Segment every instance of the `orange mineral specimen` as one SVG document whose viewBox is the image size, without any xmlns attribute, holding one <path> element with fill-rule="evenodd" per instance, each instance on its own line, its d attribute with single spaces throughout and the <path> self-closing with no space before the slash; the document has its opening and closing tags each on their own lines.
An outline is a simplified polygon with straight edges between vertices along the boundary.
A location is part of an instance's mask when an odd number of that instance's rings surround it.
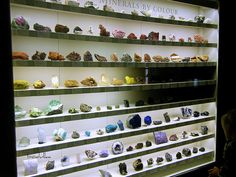
<svg viewBox="0 0 236 177">
<path fill-rule="evenodd" d="M 29 59 L 29 56 L 24 52 L 12 52 L 12 59 L 16 59 L 27 60 Z"/>
</svg>

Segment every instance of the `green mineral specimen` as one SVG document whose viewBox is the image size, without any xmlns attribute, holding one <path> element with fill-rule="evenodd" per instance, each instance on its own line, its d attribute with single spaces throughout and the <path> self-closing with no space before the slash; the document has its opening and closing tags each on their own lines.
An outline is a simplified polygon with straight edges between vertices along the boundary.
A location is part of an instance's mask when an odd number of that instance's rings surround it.
<svg viewBox="0 0 236 177">
<path fill-rule="evenodd" d="M 30 108 L 32 109 L 28 112 L 30 113 L 30 117 L 37 117 L 41 116 L 43 112 L 38 108 Z"/>
</svg>

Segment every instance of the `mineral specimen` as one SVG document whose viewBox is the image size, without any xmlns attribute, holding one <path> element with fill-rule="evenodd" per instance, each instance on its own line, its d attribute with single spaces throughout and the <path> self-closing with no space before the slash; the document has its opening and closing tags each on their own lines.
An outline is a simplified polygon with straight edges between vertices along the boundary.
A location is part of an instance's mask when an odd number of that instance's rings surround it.
<svg viewBox="0 0 236 177">
<path fill-rule="evenodd" d="M 89 131 L 85 131 L 85 136 L 90 137 L 91 136 L 91 132 Z"/>
<path fill-rule="evenodd" d="M 169 41 L 171 41 L 172 42 L 176 40 L 176 38 L 174 34 L 171 34 L 167 37 L 169 37 Z"/>
<path fill-rule="evenodd" d="M 144 56 L 144 62 L 151 62 L 151 58 L 149 54 L 145 53 Z"/>
<path fill-rule="evenodd" d="M 54 167 L 55 161 L 53 160 L 51 161 L 47 161 L 45 169 L 48 170 L 54 169 Z"/>
<path fill-rule="evenodd" d="M 58 76 L 52 76 L 51 81 L 53 89 L 54 88 L 58 88 L 59 86 L 59 80 Z"/>
<path fill-rule="evenodd" d="M 46 142 L 46 133 L 44 129 L 39 127 L 37 130 L 38 134 L 37 133 L 38 140 L 38 144 L 42 144 Z"/>
<path fill-rule="evenodd" d="M 79 26 L 77 26 L 73 29 L 73 33 L 79 35 L 81 35 L 83 31 Z"/>
<path fill-rule="evenodd" d="M 185 42 L 184 38 L 179 38 L 179 42 L 183 42 L 181 43 Z"/>
<path fill-rule="evenodd" d="M 188 42 L 192 42 L 194 40 L 190 37 L 188 37 Z"/>
<path fill-rule="evenodd" d="M 80 82 L 82 84 L 86 86 L 97 86 L 97 83 L 94 78 L 90 77 L 89 77 L 85 79 Z"/>
<path fill-rule="evenodd" d="M 184 139 L 187 139 L 188 138 L 187 133 L 188 132 L 184 131 L 182 133 L 182 137 L 180 138 Z"/>
<path fill-rule="evenodd" d="M 96 109 L 97 111 L 101 111 L 101 107 L 99 106 L 97 106 Z"/>
<path fill-rule="evenodd" d="M 199 136 L 199 134 L 195 132 L 191 132 L 191 134 L 190 135 L 194 137 L 197 136 Z"/>
<path fill-rule="evenodd" d="M 106 133 L 110 133 L 115 131 L 117 129 L 117 125 L 114 125 L 110 124 L 105 127 Z"/>
<path fill-rule="evenodd" d="M 185 118 L 190 118 L 192 115 L 192 109 L 185 107 L 187 108 L 181 108 L 182 115 L 183 117 L 181 118 L 187 119 Z"/>
<path fill-rule="evenodd" d="M 198 111 L 194 111 L 193 114 L 194 117 L 199 117 L 200 115 L 200 113 Z"/>
<path fill-rule="evenodd" d="M 149 38 L 145 35 L 145 34 L 141 34 L 140 36 L 140 40 L 145 40 Z"/>
<path fill-rule="evenodd" d="M 135 106 L 144 106 L 144 101 L 142 100 L 138 100 L 137 102 L 136 100 Z"/>
<path fill-rule="evenodd" d="M 100 129 L 95 132 L 99 135 L 103 135 L 104 133 L 104 131 Z"/>
<path fill-rule="evenodd" d="M 108 104 L 107 109 L 108 110 L 112 110 L 112 106 L 109 106 Z"/>
<path fill-rule="evenodd" d="M 103 157 L 108 157 L 109 155 L 109 154 L 108 150 L 102 150 L 99 154 L 99 156 L 105 158 Z"/>
<path fill-rule="evenodd" d="M 94 54 L 95 58 L 99 61 L 102 62 L 106 62 L 107 61 L 106 57 L 96 54 Z"/>
<path fill-rule="evenodd" d="M 156 55 L 151 58 L 156 62 L 162 62 L 163 61 L 163 57 L 160 55 Z"/>
<path fill-rule="evenodd" d="M 50 27 L 44 26 L 40 24 L 36 23 L 33 25 L 33 29 L 37 31 L 44 32 L 51 32 L 51 31 Z"/>
<path fill-rule="evenodd" d="M 153 32 L 153 31 L 148 34 L 148 39 L 151 40 L 158 41 L 159 39 L 159 32 Z"/>
<path fill-rule="evenodd" d="M 135 146 L 136 149 L 142 149 L 143 147 L 143 143 L 137 143 Z"/>
<path fill-rule="evenodd" d="M 180 117 L 176 117 L 172 120 L 175 121 L 180 121 L 181 118 Z"/>
<path fill-rule="evenodd" d="M 182 60 L 182 62 L 190 62 L 190 59 L 192 58 L 188 57 L 184 57 Z"/>
<path fill-rule="evenodd" d="M 23 16 L 18 16 L 20 17 L 13 18 L 12 22 L 11 23 L 11 27 L 15 29 L 21 29 L 28 30 L 30 27 L 28 23 Z"/>
<path fill-rule="evenodd" d="M 148 140 L 145 142 L 146 147 L 148 147 L 152 146 L 152 142 Z"/>
<path fill-rule="evenodd" d="M 45 60 L 46 56 L 46 53 L 42 52 L 36 51 L 36 53 L 32 55 L 31 59 L 32 57 L 32 60 Z"/>
<path fill-rule="evenodd" d="M 67 5 L 72 6 L 79 7 L 80 3 L 79 4 L 78 0 L 67 0 L 66 3 Z"/>
<path fill-rule="evenodd" d="M 168 153 L 165 153 L 165 158 L 167 162 L 173 161 L 172 160 L 172 155 Z"/>
<path fill-rule="evenodd" d="M 17 119 L 25 117 L 25 116 L 27 112 L 24 110 L 23 111 L 23 107 L 22 109 L 19 105 L 15 105 L 14 110 L 15 114 L 15 118 Z"/>
<path fill-rule="evenodd" d="M 82 112 L 90 112 L 92 108 L 92 107 L 86 104 L 83 104 L 83 102 L 80 106 L 81 113 Z"/>
<path fill-rule="evenodd" d="M 119 109 L 120 107 L 120 105 L 115 105 L 115 109 Z"/>
<path fill-rule="evenodd" d="M 36 159 L 25 159 L 27 160 L 23 160 L 24 168 L 24 174 L 25 176 L 30 175 L 37 174 L 38 170 L 38 160 Z"/>
<path fill-rule="evenodd" d="M 45 87 L 46 86 L 44 82 L 42 80 L 38 80 L 34 82 L 33 85 L 35 89 L 40 89 Z"/>
<path fill-rule="evenodd" d="M 114 155 L 119 154 L 123 153 L 124 148 L 124 144 L 123 146 L 122 142 L 114 142 L 112 145 L 112 150 L 113 154 L 116 154 Z"/>
<path fill-rule="evenodd" d="M 182 151 L 182 152 L 186 157 L 191 156 L 191 150 L 188 148 L 184 148 Z"/>
<path fill-rule="evenodd" d="M 110 57 L 113 62 L 117 62 L 118 60 L 117 54 L 115 53 L 113 53 L 113 55 L 112 53 Z"/>
<path fill-rule="evenodd" d="M 203 147 L 199 148 L 200 153 L 201 152 L 204 152 L 206 150 L 204 149 L 206 148 Z"/>
<path fill-rule="evenodd" d="M 56 24 L 55 28 L 55 32 L 66 33 L 68 33 L 69 32 L 69 28 L 66 26 L 60 24 Z"/>
<path fill-rule="evenodd" d="M 86 1 L 84 5 L 85 8 L 96 9 L 100 8 L 99 7 L 91 1 Z"/>
<path fill-rule="evenodd" d="M 88 35 L 93 35 L 93 30 L 92 26 L 89 26 L 89 30 L 87 31 Z"/>
<path fill-rule="evenodd" d="M 86 156 L 90 159 L 94 159 L 97 155 L 98 154 L 94 151 L 90 150 L 85 150 L 85 152 Z"/>
<path fill-rule="evenodd" d="M 112 177 L 111 173 L 107 171 L 99 169 L 100 174 L 101 172 L 101 177 Z"/>
<path fill-rule="evenodd" d="M 179 55 L 175 53 L 172 53 L 170 56 L 171 61 L 174 62 L 181 62 L 181 59 Z"/>
<path fill-rule="evenodd" d="M 93 61 L 93 59 L 92 54 L 88 51 L 86 51 L 83 56 L 83 60 L 86 61 Z"/>
<path fill-rule="evenodd" d="M 73 51 L 74 52 L 69 53 L 66 57 L 68 60 L 73 61 L 80 61 L 81 59 L 81 58 L 80 54 Z"/>
<path fill-rule="evenodd" d="M 203 36 L 199 34 L 195 34 L 194 37 L 194 41 L 197 43 L 207 43 L 208 41 L 206 39 L 205 40 Z"/>
<path fill-rule="evenodd" d="M 208 133 L 208 127 L 206 126 L 201 126 L 201 134 L 204 135 Z"/>
<path fill-rule="evenodd" d="M 209 116 L 209 112 L 207 111 L 205 111 L 201 113 L 201 116 Z"/>
<path fill-rule="evenodd" d="M 164 113 L 163 115 L 165 119 L 166 124 L 167 123 L 170 122 L 170 118 L 168 114 L 168 112 Z"/>
<path fill-rule="evenodd" d="M 68 113 L 73 114 L 80 112 L 75 108 L 69 108 Z"/>
<path fill-rule="evenodd" d="M 63 104 L 58 100 L 51 100 L 49 103 L 49 104 L 45 111 L 44 111 L 46 115 L 48 115 L 61 114 L 63 111 Z"/>
<path fill-rule="evenodd" d="M 64 85 L 66 87 L 78 87 L 79 85 L 78 81 L 74 80 L 65 80 Z"/>
<path fill-rule="evenodd" d="M 127 170 L 127 165 L 124 163 L 120 163 L 119 166 L 119 171 L 121 175 L 126 175 L 128 173 Z"/>
<path fill-rule="evenodd" d="M 50 51 L 48 57 L 48 59 L 55 60 L 60 60 L 58 61 L 62 60 L 65 60 L 64 56 L 58 53 L 59 52 L 54 52 Z"/>
<path fill-rule="evenodd" d="M 174 15 L 170 15 L 169 18 L 169 19 L 174 20 L 175 20 L 175 16 Z"/>
<path fill-rule="evenodd" d="M 163 157 L 157 157 L 156 161 L 158 165 L 159 164 L 162 163 L 164 161 Z"/>
<path fill-rule="evenodd" d="M 142 57 L 140 56 L 136 53 L 134 55 L 134 61 L 137 62 L 141 62 L 142 61 Z"/>
<path fill-rule="evenodd" d="M 126 76 L 125 77 L 125 83 L 128 84 L 136 84 L 136 81 L 134 77 Z"/>
<path fill-rule="evenodd" d="M 128 128 L 132 128 L 133 129 L 141 127 L 141 118 L 139 114 L 136 114 L 128 116 L 127 121 L 126 119 L 126 124 Z"/>
<path fill-rule="evenodd" d="M 56 128 L 53 132 L 53 137 L 55 141 L 62 141 L 66 139 L 67 133 L 64 129 L 60 128 L 57 130 Z"/>
<path fill-rule="evenodd" d="M 162 41 L 166 41 L 166 36 L 164 35 L 162 35 Z"/>
<path fill-rule="evenodd" d="M 26 147 L 30 145 L 30 139 L 26 137 L 22 137 L 19 141 L 18 146 L 21 147 Z"/>
<path fill-rule="evenodd" d="M 111 6 L 105 5 L 104 4 L 103 9 L 104 11 L 113 12 L 114 12 L 114 10 Z"/>
<path fill-rule="evenodd" d="M 61 164 L 64 168 L 64 166 L 68 166 L 70 163 L 70 158 L 67 156 L 63 156 L 61 159 Z"/>
<path fill-rule="evenodd" d="M 119 79 L 113 78 L 112 82 L 110 83 L 113 85 L 123 85 L 124 83 L 124 81 Z"/>
<path fill-rule="evenodd" d="M 158 144 L 167 143 L 168 141 L 167 136 L 165 132 L 153 132 L 154 134 L 155 142 L 158 146 Z"/>
<path fill-rule="evenodd" d="M 144 117 L 144 123 L 147 125 L 151 125 L 152 121 L 152 120 L 151 116 L 148 116 Z"/>
<path fill-rule="evenodd" d="M 162 121 L 158 120 L 159 121 L 153 121 L 154 126 L 155 125 L 159 125 L 162 124 Z"/>
<path fill-rule="evenodd" d="M 152 12 L 152 10 L 147 10 L 149 11 L 140 11 L 144 16 L 149 17 L 151 16 Z"/>
<path fill-rule="evenodd" d="M 153 165 L 153 161 L 154 163 L 153 158 L 149 158 L 147 161 L 148 166 L 149 166 Z"/>
<path fill-rule="evenodd" d="M 76 139 L 80 137 L 80 135 L 77 131 L 73 131 L 72 135 L 70 136 L 74 139 Z"/>
<path fill-rule="evenodd" d="M 106 30 L 106 28 L 102 25 L 100 23 L 99 27 L 100 31 L 100 36 L 110 36 L 110 32 Z"/>
<path fill-rule="evenodd" d="M 143 165 L 141 159 L 138 159 L 133 162 L 133 166 L 135 170 L 135 171 L 139 171 L 143 169 Z"/>
<path fill-rule="evenodd" d="M 126 152 L 133 151 L 133 147 L 131 146 L 130 146 L 125 150 L 128 151 Z"/>
<path fill-rule="evenodd" d="M 203 23 L 205 19 L 205 16 L 201 15 L 198 15 L 194 17 L 194 21 L 198 23 Z"/>
<path fill-rule="evenodd" d="M 29 83 L 28 81 L 24 80 L 15 80 L 13 84 L 14 84 L 14 89 L 28 89 L 30 84 Z"/>
<path fill-rule="evenodd" d="M 12 52 L 12 59 L 19 59 L 24 60 L 28 60 L 29 58 L 28 54 L 24 52 L 14 51 L 16 52 Z"/>
<path fill-rule="evenodd" d="M 194 153 L 198 153 L 198 148 L 197 147 L 193 147 L 192 153 L 193 152 Z"/>
<path fill-rule="evenodd" d="M 119 127 L 119 128 L 122 132 L 124 129 L 124 125 L 122 121 L 120 119 L 117 123 Z"/>
<path fill-rule="evenodd" d="M 132 59 L 130 55 L 126 53 L 122 55 L 124 56 L 121 57 L 121 61 L 124 62 L 132 62 Z"/>
<path fill-rule="evenodd" d="M 129 39 L 137 39 L 136 35 L 134 33 L 130 33 L 127 37 Z"/>
<path fill-rule="evenodd" d="M 171 141 L 177 141 L 178 139 L 177 135 L 175 134 L 174 134 L 170 136 L 169 139 Z"/>
<path fill-rule="evenodd" d="M 128 100 L 124 100 L 124 107 L 129 107 L 129 101 Z"/>
<path fill-rule="evenodd" d="M 126 33 L 124 31 L 118 30 L 114 30 L 112 33 L 112 34 L 115 38 L 119 38 L 120 39 L 124 38 L 124 37 Z"/>
<path fill-rule="evenodd" d="M 139 12 L 134 9 L 135 10 L 131 11 L 131 14 L 134 15 L 138 16 L 139 14 Z"/>
<path fill-rule="evenodd" d="M 177 152 L 176 157 L 176 159 L 181 159 L 182 157 L 182 156 L 181 152 Z"/>
</svg>

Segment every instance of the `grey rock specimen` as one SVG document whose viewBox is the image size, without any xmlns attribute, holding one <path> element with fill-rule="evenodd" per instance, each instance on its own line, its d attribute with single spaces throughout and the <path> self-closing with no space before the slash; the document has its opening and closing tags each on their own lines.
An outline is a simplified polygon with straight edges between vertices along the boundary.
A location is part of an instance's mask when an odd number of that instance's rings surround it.
<svg viewBox="0 0 236 177">
<path fill-rule="evenodd" d="M 92 54 L 88 51 L 86 51 L 83 56 L 84 61 L 93 61 L 93 59 Z"/>
<path fill-rule="evenodd" d="M 80 106 L 81 113 L 82 112 L 90 112 L 92 108 L 92 107 L 86 104 L 83 104 L 83 102 Z"/>
<path fill-rule="evenodd" d="M 172 155 L 168 153 L 166 153 L 165 156 L 166 161 L 168 162 L 172 161 Z"/>
<path fill-rule="evenodd" d="M 128 54 L 127 53 L 123 54 L 123 56 L 121 57 L 121 61 L 124 62 L 132 62 L 132 57 Z"/>
<path fill-rule="evenodd" d="M 126 175 L 128 173 L 127 170 L 127 165 L 124 163 L 120 163 L 119 166 L 119 170 L 121 175 Z"/>
<path fill-rule="evenodd" d="M 164 161 L 163 157 L 157 157 L 156 161 L 158 165 L 159 164 L 162 163 Z"/>
<path fill-rule="evenodd" d="M 55 161 L 53 159 L 52 161 L 48 161 L 46 164 L 46 165 L 45 169 L 48 170 L 54 169 L 54 167 Z"/>
<path fill-rule="evenodd" d="M 182 151 L 182 152 L 186 157 L 191 156 L 191 150 L 188 148 L 184 148 Z"/>
<path fill-rule="evenodd" d="M 102 177 L 112 177 L 111 173 L 107 171 L 100 169 L 99 168 L 99 172 L 100 172 Z"/>
<path fill-rule="evenodd" d="M 72 135 L 70 136 L 74 139 L 76 139 L 80 137 L 80 135 L 77 131 L 73 131 Z"/>
<path fill-rule="evenodd" d="M 30 145 L 30 139 L 26 137 L 22 137 L 19 141 L 18 147 L 19 146 L 20 147 L 26 147 Z"/>
<path fill-rule="evenodd" d="M 94 159 L 95 157 L 96 155 L 97 157 L 97 153 L 95 151 L 89 150 L 85 150 L 85 152 L 86 156 L 90 159 Z"/>
</svg>

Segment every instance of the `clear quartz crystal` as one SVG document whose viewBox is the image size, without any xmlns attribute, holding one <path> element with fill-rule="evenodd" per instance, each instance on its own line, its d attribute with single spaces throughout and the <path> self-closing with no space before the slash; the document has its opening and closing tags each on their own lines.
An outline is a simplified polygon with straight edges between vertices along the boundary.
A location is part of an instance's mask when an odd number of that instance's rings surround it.
<svg viewBox="0 0 236 177">
<path fill-rule="evenodd" d="M 58 76 L 53 76 L 51 79 L 53 89 L 54 88 L 58 88 L 59 86 L 59 80 Z"/>
</svg>

